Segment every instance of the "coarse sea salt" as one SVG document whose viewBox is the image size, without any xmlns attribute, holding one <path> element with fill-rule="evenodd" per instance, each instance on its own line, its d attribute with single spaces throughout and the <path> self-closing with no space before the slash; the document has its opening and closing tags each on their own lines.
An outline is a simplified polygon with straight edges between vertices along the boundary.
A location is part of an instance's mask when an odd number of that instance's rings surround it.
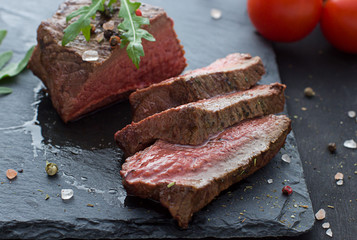
<svg viewBox="0 0 357 240">
<path fill-rule="evenodd" d="M 342 180 L 339 180 L 335 183 L 339 186 L 343 185 L 343 180 L 341 179 Z"/>
<path fill-rule="evenodd" d="M 322 226 L 325 230 L 326 229 L 330 228 L 330 223 L 328 222 L 326 222 L 322 224 Z"/>
<path fill-rule="evenodd" d="M 343 145 L 344 145 L 344 147 L 352 149 L 356 149 L 357 147 L 357 143 L 352 139 L 350 140 L 346 140 Z"/>
<path fill-rule="evenodd" d="M 347 112 L 348 117 L 353 118 L 357 117 L 356 116 L 356 112 L 354 111 L 348 111 L 348 114 Z"/>
<path fill-rule="evenodd" d="M 268 184 L 269 184 L 273 183 L 273 179 L 269 179 L 267 180 Z"/>
<path fill-rule="evenodd" d="M 99 58 L 98 52 L 94 50 L 89 50 L 85 51 L 82 55 L 82 60 L 85 61 L 91 62 L 92 61 L 97 61 Z"/>
<path fill-rule="evenodd" d="M 283 154 L 281 158 L 284 162 L 289 163 L 291 162 L 291 159 L 289 155 L 287 154 Z"/>
<path fill-rule="evenodd" d="M 324 209 L 320 209 L 315 215 L 315 217 L 317 220 L 321 220 L 325 219 L 326 215 L 326 211 Z"/>
<path fill-rule="evenodd" d="M 326 235 L 328 235 L 330 237 L 334 236 L 333 235 L 332 231 L 333 230 L 329 229 L 326 231 Z"/>
<path fill-rule="evenodd" d="M 221 18 L 222 16 L 222 12 L 220 10 L 213 8 L 210 13 L 211 13 L 211 16 L 212 18 L 217 20 Z"/>
<path fill-rule="evenodd" d="M 61 198 L 64 200 L 68 200 L 72 198 L 74 194 L 74 193 L 72 189 L 62 189 L 61 192 Z"/>
</svg>

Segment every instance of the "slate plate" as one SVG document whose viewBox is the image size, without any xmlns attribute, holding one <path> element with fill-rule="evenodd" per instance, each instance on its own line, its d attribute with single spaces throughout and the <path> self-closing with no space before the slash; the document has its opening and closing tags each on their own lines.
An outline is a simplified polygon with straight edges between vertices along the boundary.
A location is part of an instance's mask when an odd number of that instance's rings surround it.
<svg viewBox="0 0 357 240">
<path fill-rule="evenodd" d="M 0 97 L 0 192 L 0 238 L 32 238 L 39 239 L 62 238 L 165 238 L 240 237 L 285 236 L 297 235 L 310 229 L 314 222 L 312 207 L 305 183 L 301 163 L 293 135 L 289 135 L 286 146 L 266 167 L 247 179 L 225 191 L 214 201 L 195 215 L 188 230 L 181 230 L 170 216 L 168 211 L 155 202 L 127 196 L 121 182 L 119 172 L 122 162 L 120 150 L 114 146 L 113 133 L 131 122 L 129 102 L 122 102 L 68 125 L 63 124 L 52 107 L 49 97 L 40 90 L 42 86 L 37 78 L 28 70 L 17 77 L 3 82 L 2 86 L 13 87 L 14 94 Z M 233 52 L 245 52 L 261 56 L 266 67 L 267 73 L 261 83 L 268 83 L 280 81 L 274 54 L 270 45 L 257 35 L 248 20 L 244 1 L 226 0 L 223 5 L 220 0 L 173 1 L 165 0 L 147 0 L 148 3 L 164 7 L 175 22 L 175 28 L 185 48 L 190 70 L 205 66 L 217 59 Z M 60 1 L 39 0 L 35 2 L 22 0 L 20 1 L 8 1 L 6 6 L 0 6 L 0 27 L 10 31 L 0 50 L 14 50 L 14 60 L 19 60 L 28 48 L 35 43 L 36 29 L 41 20 L 48 18 L 55 12 Z M 58 176 L 48 178 L 44 170 L 46 160 L 57 163 L 60 169 Z M 23 173 L 19 173 L 17 179 L 11 182 L 6 179 L 5 172 L 7 168 L 23 169 Z M 74 198 L 68 201 L 62 201 L 58 194 L 64 188 L 74 189 Z M 218 8 L 222 10 L 222 20 L 213 20 L 210 16 L 210 8 Z M 280 193 L 284 184 L 289 184 L 294 190 L 294 194 L 288 198 Z M 290 164 L 281 161 L 282 153 L 288 153 L 292 160 Z M 274 179 L 272 184 L 267 184 L 267 179 Z M 44 200 L 47 193 L 51 199 Z M 86 205 L 93 204 L 93 208 Z"/>
</svg>

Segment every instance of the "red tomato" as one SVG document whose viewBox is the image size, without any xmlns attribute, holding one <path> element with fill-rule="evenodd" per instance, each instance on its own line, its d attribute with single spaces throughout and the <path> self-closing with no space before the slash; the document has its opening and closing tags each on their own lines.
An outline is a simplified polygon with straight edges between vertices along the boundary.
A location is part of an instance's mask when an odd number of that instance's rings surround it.
<svg viewBox="0 0 357 240">
<path fill-rule="evenodd" d="M 268 39 L 281 42 L 291 42 L 299 40 L 306 36 L 314 29 L 318 22 L 319 22 L 322 10 L 322 0 L 248 0 L 248 13 L 253 24 L 262 35 Z M 357 0 L 351 0 L 356 2 Z"/>
<path fill-rule="evenodd" d="M 357 0 L 329 0 L 324 3 L 321 21 L 321 28 L 323 33 L 330 43 L 340 50 L 351 53 L 357 53 Z"/>
</svg>

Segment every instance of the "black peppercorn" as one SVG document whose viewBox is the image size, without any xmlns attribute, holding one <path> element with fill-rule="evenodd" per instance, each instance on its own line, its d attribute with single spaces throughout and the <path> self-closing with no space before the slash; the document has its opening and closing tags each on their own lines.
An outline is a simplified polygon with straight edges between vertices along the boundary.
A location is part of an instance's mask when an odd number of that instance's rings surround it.
<svg viewBox="0 0 357 240">
<path fill-rule="evenodd" d="M 328 145 L 328 149 L 330 152 L 331 153 L 335 153 L 336 151 L 336 143 L 329 143 Z"/>
</svg>

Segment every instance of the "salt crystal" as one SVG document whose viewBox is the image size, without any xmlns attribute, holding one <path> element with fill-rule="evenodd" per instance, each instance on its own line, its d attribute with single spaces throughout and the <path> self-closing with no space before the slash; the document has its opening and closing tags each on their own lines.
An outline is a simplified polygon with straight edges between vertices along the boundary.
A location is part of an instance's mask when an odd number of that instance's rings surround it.
<svg viewBox="0 0 357 240">
<path fill-rule="evenodd" d="M 211 9 L 211 16 L 212 18 L 217 20 L 221 18 L 222 14 L 222 12 L 220 10 L 216 9 L 212 8 L 214 9 Z"/>
<path fill-rule="evenodd" d="M 83 181 L 87 181 L 89 179 L 86 177 L 81 177 L 82 182 Z"/>
<path fill-rule="evenodd" d="M 326 231 L 326 235 L 328 235 L 330 237 L 334 236 L 333 235 L 332 231 L 333 230 L 329 229 Z"/>
<path fill-rule="evenodd" d="M 87 62 L 93 61 L 97 61 L 99 58 L 98 52 L 94 50 L 87 50 L 89 51 L 85 51 L 82 56 L 82 60 L 85 61 L 89 61 Z"/>
<path fill-rule="evenodd" d="M 267 180 L 268 184 L 269 184 L 273 183 L 273 179 L 269 179 Z"/>
<path fill-rule="evenodd" d="M 281 158 L 284 162 L 290 163 L 291 161 L 291 157 L 290 159 L 289 155 L 285 154 L 283 154 Z"/>
<path fill-rule="evenodd" d="M 291 218 L 295 218 L 295 215 L 291 215 Z"/>
<path fill-rule="evenodd" d="M 326 213 L 324 209 L 320 209 L 315 215 L 315 218 L 318 220 L 322 220 L 326 217 Z"/>
<path fill-rule="evenodd" d="M 115 189 L 109 189 L 108 193 L 112 194 L 116 194 L 117 192 L 117 190 Z"/>
<path fill-rule="evenodd" d="M 356 116 L 356 112 L 354 111 L 348 111 L 348 117 L 353 118 L 357 117 Z"/>
<path fill-rule="evenodd" d="M 341 180 L 345 177 L 344 176 L 342 173 L 338 172 L 337 172 L 334 178 L 336 179 L 334 180 Z"/>
<path fill-rule="evenodd" d="M 113 30 L 114 28 L 114 21 L 111 20 L 103 24 L 103 29 L 106 30 Z"/>
<path fill-rule="evenodd" d="M 62 189 L 61 192 L 61 198 L 64 200 L 68 200 L 72 198 L 74 194 L 74 193 L 72 189 Z"/>
<path fill-rule="evenodd" d="M 342 180 L 339 180 L 335 183 L 340 186 L 343 185 L 343 180 L 341 179 Z"/>
<path fill-rule="evenodd" d="M 325 230 L 326 229 L 330 228 L 330 223 L 328 222 L 326 222 L 322 224 L 322 226 Z"/>
<path fill-rule="evenodd" d="M 346 140 L 344 143 L 344 147 L 352 149 L 356 149 L 357 147 L 357 143 L 352 139 L 350 140 Z"/>
</svg>

